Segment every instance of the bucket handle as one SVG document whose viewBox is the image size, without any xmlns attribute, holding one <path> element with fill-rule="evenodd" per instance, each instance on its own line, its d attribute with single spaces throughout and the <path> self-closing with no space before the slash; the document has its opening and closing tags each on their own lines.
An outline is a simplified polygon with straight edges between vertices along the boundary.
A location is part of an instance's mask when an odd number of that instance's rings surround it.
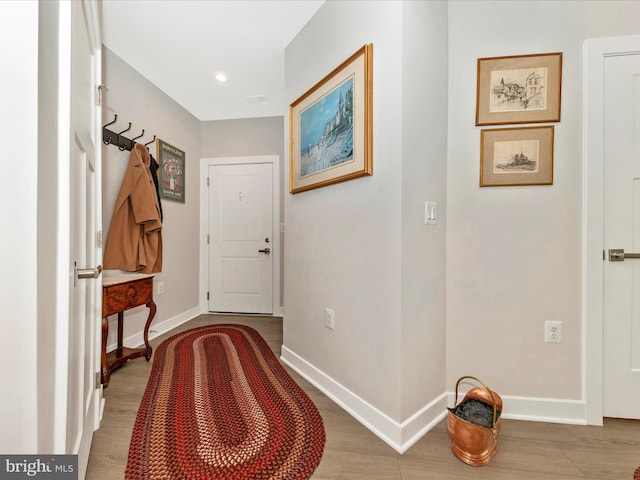
<svg viewBox="0 0 640 480">
<path fill-rule="evenodd" d="M 471 379 L 476 381 L 482 385 L 486 389 L 490 395 L 492 400 L 493 414 L 492 430 L 494 438 L 497 437 L 498 433 L 496 428 L 497 416 L 497 411 L 495 398 L 493 393 L 486 383 L 480 379 L 476 377 L 472 376 L 461 376 L 456 383 L 454 409 L 458 404 L 458 387 L 461 381 L 465 379 Z"/>
</svg>

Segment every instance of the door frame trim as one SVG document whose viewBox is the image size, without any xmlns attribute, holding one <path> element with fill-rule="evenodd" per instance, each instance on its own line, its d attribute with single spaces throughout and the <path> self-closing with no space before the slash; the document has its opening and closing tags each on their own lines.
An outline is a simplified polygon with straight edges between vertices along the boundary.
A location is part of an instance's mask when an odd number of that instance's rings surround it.
<svg viewBox="0 0 640 480">
<path fill-rule="evenodd" d="M 590 39 L 584 41 L 583 58 L 583 179 L 582 266 L 583 270 L 582 293 L 582 340 L 583 382 L 582 395 L 586 403 L 586 416 L 587 424 L 602 425 L 604 408 L 602 391 L 603 385 L 603 338 L 604 316 L 603 304 L 604 240 L 604 136 L 604 57 L 624 55 L 640 52 L 640 35 Z"/>
<path fill-rule="evenodd" d="M 272 306 L 273 316 L 282 316 L 284 312 L 280 303 L 281 295 L 281 239 L 283 235 L 280 225 L 280 155 L 258 155 L 256 156 L 217 157 L 201 158 L 200 165 L 200 255 L 199 270 L 200 312 L 204 314 L 209 313 L 207 296 L 209 259 L 207 239 L 209 206 L 207 178 L 209 166 L 253 164 L 272 164 L 272 172 L 273 250 L 273 281 Z"/>
</svg>

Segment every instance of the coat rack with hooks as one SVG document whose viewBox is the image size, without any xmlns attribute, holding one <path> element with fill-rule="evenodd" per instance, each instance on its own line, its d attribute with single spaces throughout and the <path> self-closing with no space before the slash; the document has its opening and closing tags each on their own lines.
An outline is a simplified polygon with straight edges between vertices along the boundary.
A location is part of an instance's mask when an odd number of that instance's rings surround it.
<svg viewBox="0 0 640 480">
<path fill-rule="evenodd" d="M 118 116 L 114 113 L 114 120 L 111 122 L 103 126 L 103 143 L 106 145 L 113 145 L 118 147 L 122 151 L 126 150 L 131 151 L 136 143 L 135 141 L 145 135 L 145 131 L 143 128 L 141 134 L 134 138 L 130 139 L 122 135 L 123 134 L 131 129 L 132 124 L 128 121 L 128 127 L 124 130 L 117 132 L 108 129 L 107 127 L 116 123 Z M 152 140 L 143 145 L 148 148 L 150 144 L 154 143 L 156 139 L 156 135 L 154 135 Z"/>
</svg>

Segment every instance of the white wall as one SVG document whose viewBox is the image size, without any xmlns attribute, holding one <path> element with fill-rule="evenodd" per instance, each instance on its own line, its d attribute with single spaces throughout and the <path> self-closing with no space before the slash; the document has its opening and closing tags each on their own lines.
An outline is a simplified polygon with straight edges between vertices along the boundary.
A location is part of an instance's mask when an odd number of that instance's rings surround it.
<svg viewBox="0 0 640 480">
<path fill-rule="evenodd" d="M 398 2 L 375 2 L 375 8 L 360 1 L 326 2 L 285 50 L 285 76 L 287 100 L 290 104 L 367 42 L 374 45 L 373 76 L 373 175 L 293 195 L 285 192 L 285 219 L 286 229 L 284 346 L 288 349 L 393 420 L 400 420 L 401 373 L 400 368 L 401 264 L 401 223 L 402 47 L 402 4 Z M 324 327 L 325 306 L 335 310 L 335 331 Z M 289 172 L 287 151 L 285 179 Z"/>
<path fill-rule="evenodd" d="M 284 120 L 282 116 L 270 117 L 248 118 L 229 120 L 207 121 L 201 122 L 201 156 L 206 157 L 219 157 L 265 155 L 276 154 L 282 158 L 284 154 Z"/>
<path fill-rule="evenodd" d="M 402 244 L 402 309 L 401 322 L 402 420 L 407 419 L 445 391 L 445 240 L 447 212 L 446 204 L 447 112 L 447 3 L 443 1 L 424 2 L 407 2 L 403 5 L 402 86 Z M 437 205 L 437 225 L 424 225 L 425 201 L 435 201 Z"/>
<path fill-rule="evenodd" d="M 0 118 L 0 136 L 4 151 L 1 163 L 4 173 L 3 185 L 0 191 L 0 222 L 4 227 L 0 242 L 0 304 L 2 331 L 2 341 L 0 349 L 0 363 L 3 367 L 0 395 L 0 423 L 3 433 L 0 437 L 0 450 L 3 454 L 35 452 L 37 447 L 37 297 L 37 224 L 38 144 L 38 4 L 34 2 L 0 2 L 0 64 L 5 66 L 0 82 L 0 102 L 5 113 Z"/>
<path fill-rule="evenodd" d="M 109 90 L 104 94 L 103 123 L 112 122 L 114 113 L 118 115 L 117 123 L 107 128 L 117 132 L 125 129 L 131 121 L 133 127 L 123 135 L 131 139 L 145 130 L 145 136 L 137 141 L 145 143 L 155 136 L 185 152 L 185 204 L 163 199 L 163 269 L 154 279 L 165 283 L 164 295 L 153 294 L 158 311 L 150 330 L 162 331 L 199 313 L 199 241 L 199 200 L 200 122 L 174 101 L 108 49 L 103 48 L 103 82 Z M 103 236 L 106 241 L 116 199 L 128 162 L 130 151 L 121 151 L 115 146 L 103 145 Z M 141 334 L 148 312 L 145 306 L 128 312 L 125 324 L 125 338 L 135 334 L 133 341 L 142 342 Z M 112 318 L 108 342 L 112 345 L 116 337 L 115 323 Z M 157 158 L 155 147 L 152 143 L 149 150 Z"/>
<path fill-rule="evenodd" d="M 56 332 L 59 327 L 54 320 L 53 312 L 57 309 L 57 288 L 52 288 L 58 280 L 58 243 L 58 232 L 62 229 L 59 225 L 58 211 L 61 200 L 59 182 L 51 180 L 58 177 L 59 166 L 58 151 L 58 109 L 59 77 L 58 67 L 60 58 L 58 37 L 60 28 L 60 6 L 58 2 L 38 2 L 40 27 L 38 39 L 39 43 L 38 100 L 38 207 L 38 251 L 37 255 L 38 329 L 37 358 L 38 382 L 38 452 L 53 452 L 56 418 L 54 401 L 56 390 L 56 355 L 57 351 Z"/>
<path fill-rule="evenodd" d="M 337 384 L 394 420 L 402 421 L 455 386 L 456 380 L 465 373 L 480 376 L 511 402 L 507 412 L 520 417 L 584 421 L 586 411 L 582 397 L 581 264 L 582 171 L 582 49 L 585 38 L 638 33 L 639 2 L 512 1 L 506 11 L 502 1 L 455 1 L 447 2 L 327 2 L 286 49 L 285 63 L 288 101 L 292 102 L 363 43 L 374 42 L 374 176 L 285 197 L 286 238 L 284 351 L 328 385 Z M 479 188 L 479 127 L 475 126 L 476 67 L 480 57 L 563 51 L 562 121 L 556 124 L 554 186 Z M 563 320 L 563 344 L 553 345 L 543 343 L 544 320 Z M 433 227 L 422 226 L 425 199 L 438 202 L 439 224 Z M 336 309 L 336 331 L 323 328 L 324 307 Z M 355 18 L 360 21 L 348 27 L 342 22 Z"/>
<path fill-rule="evenodd" d="M 445 260 L 447 145 L 447 2 L 327 2 L 286 49 L 285 76 L 288 99 L 292 102 L 364 43 L 373 42 L 373 176 L 285 197 L 286 247 L 285 258 L 285 310 L 283 359 L 309 378 L 398 451 L 404 451 L 432 424 L 441 418 L 445 410 Z M 425 200 L 438 204 L 438 224 L 425 226 Z M 324 327 L 324 307 L 336 310 L 336 328 L 334 332 Z"/>
<path fill-rule="evenodd" d="M 582 159 L 582 49 L 585 38 L 639 33 L 640 1 L 532 1 L 510 2 L 507 10 L 503 1 L 451 1 L 449 5 L 449 104 L 447 258 L 447 333 L 447 385 L 450 391 L 462 374 L 475 374 L 483 378 L 502 395 L 557 399 L 580 400 L 582 393 L 581 271 Z M 479 187 L 479 148 L 481 127 L 475 127 L 476 58 L 563 51 L 562 118 L 555 126 L 554 184 L 549 186 L 503 187 Z M 563 343 L 544 344 L 543 323 L 546 319 L 563 321 Z"/>
</svg>

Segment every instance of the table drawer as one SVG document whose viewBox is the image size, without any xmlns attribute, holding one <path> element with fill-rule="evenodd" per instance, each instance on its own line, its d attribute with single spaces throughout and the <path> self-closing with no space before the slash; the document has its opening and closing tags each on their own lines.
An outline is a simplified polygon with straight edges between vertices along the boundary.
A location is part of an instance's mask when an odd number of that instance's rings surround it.
<svg viewBox="0 0 640 480">
<path fill-rule="evenodd" d="M 144 305 L 152 301 L 153 283 L 153 277 L 131 282 L 107 286 L 103 286 L 103 316 L 108 316 L 137 306 Z"/>
</svg>

